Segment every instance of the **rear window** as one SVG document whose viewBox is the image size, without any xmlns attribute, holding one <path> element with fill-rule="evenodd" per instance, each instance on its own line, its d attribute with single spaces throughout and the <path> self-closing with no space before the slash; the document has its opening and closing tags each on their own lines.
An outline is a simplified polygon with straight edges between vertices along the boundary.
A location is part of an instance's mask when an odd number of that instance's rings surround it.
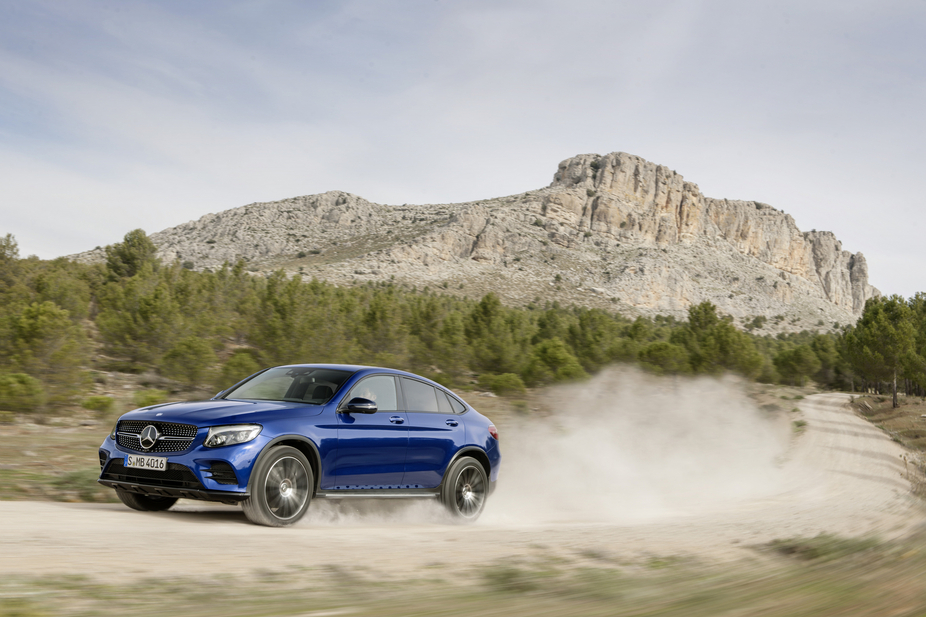
<svg viewBox="0 0 926 617">
<path fill-rule="evenodd" d="M 222 398 L 229 399 L 261 400 L 282 401 L 315 404 L 323 404 L 330 400 L 352 373 L 348 371 L 307 367 L 280 367 L 267 370 L 225 394 Z"/>
</svg>

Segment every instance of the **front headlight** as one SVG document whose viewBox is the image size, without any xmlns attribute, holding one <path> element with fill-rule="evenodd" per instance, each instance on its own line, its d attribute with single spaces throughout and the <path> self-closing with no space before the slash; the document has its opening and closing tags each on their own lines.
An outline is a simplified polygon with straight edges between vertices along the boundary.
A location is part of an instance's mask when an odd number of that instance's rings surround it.
<svg viewBox="0 0 926 617">
<path fill-rule="evenodd" d="M 263 428 L 259 425 L 233 425 L 227 426 L 211 427 L 204 443 L 205 447 L 217 447 L 245 443 L 255 439 L 260 433 Z"/>
<path fill-rule="evenodd" d="M 118 420 L 114 425 L 111 432 L 109 436 L 110 439 L 114 440 L 116 439 L 118 424 Z"/>
</svg>

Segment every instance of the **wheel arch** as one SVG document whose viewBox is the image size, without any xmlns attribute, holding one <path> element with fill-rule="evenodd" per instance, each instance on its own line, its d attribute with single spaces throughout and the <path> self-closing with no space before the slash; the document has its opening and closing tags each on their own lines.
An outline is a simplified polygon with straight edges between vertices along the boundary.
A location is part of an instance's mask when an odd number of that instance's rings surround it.
<svg viewBox="0 0 926 617">
<path fill-rule="evenodd" d="M 467 446 L 456 452 L 446 467 L 441 482 L 442 487 L 447 473 L 450 469 L 459 459 L 467 456 L 475 459 L 481 464 L 488 479 L 491 474 L 491 465 L 487 454 L 481 448 L 474 446 Z"/>
<path fill-rule="evenodd" d="M 314 485 L 312 491 L 312 497 L 314 497 L 318 490 L 320 485 L 321 471 L 321 460 L 317 445 L 309 439 L 303 436 L 293 434 L 281 436 L 275 438 L 265 445 L 252 468 L 256 468 L 260 461 L 276 446 L 287 446 L 294 447 L 305 455 L 310 464 L 314 478 Z M 248 488 L 250 493 L 250 489 L 251 479 L 249 477 Z"/>
</svg>

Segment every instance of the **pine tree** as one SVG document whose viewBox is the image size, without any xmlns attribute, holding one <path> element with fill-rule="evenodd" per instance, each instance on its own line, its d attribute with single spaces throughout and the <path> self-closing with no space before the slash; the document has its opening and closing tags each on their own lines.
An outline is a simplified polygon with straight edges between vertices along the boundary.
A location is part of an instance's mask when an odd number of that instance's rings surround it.
<svg viewBox="0 0 926 617">
<path fill-rule="evenodd" d="M 917 359 L 915 347 L 915 334 L 913 311 L 900 296 L 894 295 L 887 299 L 879 297 L 868 299 L 862 316 L 854 327 L 849 329 L 846 334 L 846 343 L 852 365 L 862 375 L 871 380 L 880 381 L 892 381 L 892 402 L 894 409 L 899 406 L 897 395 L 897 378 L 904 374 L 904 370 Z"/>
</svg>

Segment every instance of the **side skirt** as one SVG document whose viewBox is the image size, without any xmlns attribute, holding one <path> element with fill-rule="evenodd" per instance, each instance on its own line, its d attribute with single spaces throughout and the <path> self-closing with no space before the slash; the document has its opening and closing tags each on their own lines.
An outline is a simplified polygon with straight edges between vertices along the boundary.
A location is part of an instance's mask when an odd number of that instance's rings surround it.
<svg viewBox="0 0 926 617">
<path fill-rule="evenodd" d="M 353 498 L 394 499 L 423 498 L 435 498 L 440 496 L 440 488 L 432 489 L 351 489 L 329 490 L 320 490 L 316 493 L 315 498 L 330 499 Z"/>
</svg>

